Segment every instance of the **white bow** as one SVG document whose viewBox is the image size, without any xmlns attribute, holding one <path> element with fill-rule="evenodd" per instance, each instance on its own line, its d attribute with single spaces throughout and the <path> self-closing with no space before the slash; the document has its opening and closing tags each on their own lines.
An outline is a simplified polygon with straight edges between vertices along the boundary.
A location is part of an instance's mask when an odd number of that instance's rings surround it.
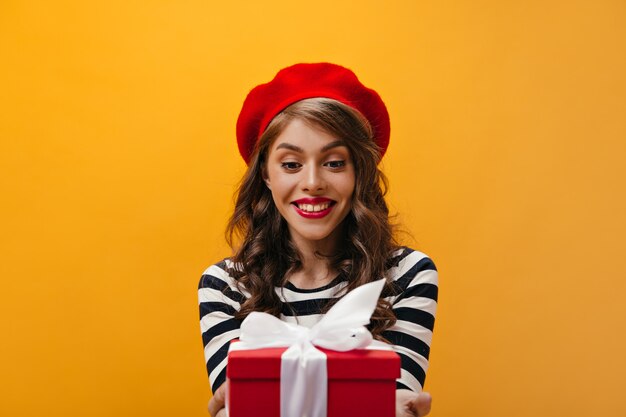
<svg viewBox="0 0 626 417">
<path fill-rule="evenodd" d="M 327 405 L 327 378 L 326 355 L 314 347 L 317 346 L 337 351 L 345 351 L 367 347 L 388 350 L 388 346 L 381 342 L 374 341 L 370 333 L 366 328 L 375 309 L 385 282 L 381 279 L 358 287 L 348 293 L 333 306 L 316 325 L 311 328 L 285 322 L 267 313 L 251 312 L 242 323 L 240 341 L 231 344 L 230 350 L 247 350 L 274 347 L 289 347 L 281 356 L 281 417 L 326 417 Z"/>
</svg>

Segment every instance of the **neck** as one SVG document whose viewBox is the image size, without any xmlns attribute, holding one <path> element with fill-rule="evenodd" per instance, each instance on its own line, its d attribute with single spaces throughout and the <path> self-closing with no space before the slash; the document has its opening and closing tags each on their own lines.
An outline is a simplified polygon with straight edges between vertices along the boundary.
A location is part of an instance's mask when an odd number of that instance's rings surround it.
<svg viewBox="0 0 626 417">
<path fill-rule="evenodd" d="M 330 264 L 329 260 L 326 256 L 334 254 L 336 252 L 341 234 L 341 230 L 337 229 L 331 235 L 324 239 L 317 241 L 313 241 L 302 239 L 292 236 L 292 240 L 298 250 L 302 264 L 302 268 L 289 276 L 289 280 L 297 287 L 303 289 L 320 287 L 332 281 L 338 272 Z M 323 257 L 315 254 L 326 255 Z"/>
</svg>

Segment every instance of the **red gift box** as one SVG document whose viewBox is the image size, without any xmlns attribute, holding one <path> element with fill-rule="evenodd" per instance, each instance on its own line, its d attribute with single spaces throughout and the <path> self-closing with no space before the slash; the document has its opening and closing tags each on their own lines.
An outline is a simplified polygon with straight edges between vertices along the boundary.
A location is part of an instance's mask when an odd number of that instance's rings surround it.
<svg viewBox="0 0 626 417">
<path fill-rule="evenodd" d="M 327 403 L 327 417 L 368 416 L 395 417 L 395 403 L 396 379 L 400 377 L 400 358 L 395 352 L 388 350 L 356 350 L 341 352 L 317 348 L 327 355 L 328 390 Z M 228 354 L 227 377 L 229 381 L 229 417 L 280 417 L 280 389 L 281 355 L 287 348 L 265 348 L 263 349 L 232 351 Z"/>
</svg>

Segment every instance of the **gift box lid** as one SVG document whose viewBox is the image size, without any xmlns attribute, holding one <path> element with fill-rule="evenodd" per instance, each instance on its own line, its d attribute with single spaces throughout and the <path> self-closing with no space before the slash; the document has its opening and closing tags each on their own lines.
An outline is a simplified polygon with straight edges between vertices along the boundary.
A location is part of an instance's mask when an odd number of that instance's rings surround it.
<svg viewBox="0 0 626 417">
<path fill-rule="evenodd" d="M 394 352 L 390 350 L 374 350 L 366 349 L 341 352 L 318 348 L 327 355 L 328 379 L 396 379 L 400 377 L 400 357 Z M 231 379 L 280 379 L 280 373 L 281 355 L 287 348 L 265 348 L 264 349 L 233 351 L 228 353 L 227 377 Z"/>
</svg>

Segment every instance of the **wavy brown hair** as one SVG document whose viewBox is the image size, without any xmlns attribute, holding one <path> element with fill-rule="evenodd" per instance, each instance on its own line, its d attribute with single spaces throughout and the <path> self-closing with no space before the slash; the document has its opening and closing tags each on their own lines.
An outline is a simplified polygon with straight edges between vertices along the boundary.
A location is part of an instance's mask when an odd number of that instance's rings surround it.
<svg viewBox="0 0 626 417">
<path fill-rule="evenodd" d="M 235 208 L 226 230 L 227 239 L 234 252 L 232 259 L 235 266 L 230 272 L 250 295 L 236 314 L 236 318 L 241 320 L 253 311 L 260 311 L 279 316 L 284 307 L 274 288 L 284 286 L 290 274 L 301 269 L 302 265 L 297 249 L 291 240 L 286 222 L 275 206 L 270 192 L 263 179 L 262 174 L 269 150 L 275 139 L 292 120 L 299 119 L 318 127 L 345 141 L 355 170 L 355 187 L 352 198 L 351 210 L 343 221 L 343 241 L 334 254 L 316 254 L 328 258 L 331 267 L 344 275 L 348 283 L 345 293 L 361 285 L 385 277 L 387 282 L 371 320 L 370 329 L 375 338 L 382 339 L 381 333 L 395 323 L 396 319 L 388 302 L 383 297 L 394 294 L 393 284 L 385 275 L 392 252 L 398 248 L 390 221 L 388 208 L 384 199 L 388 184 L 385 176 L 378 168 L 380 151 L 373 139 L 373 131 L 369 122 L 356 110 L 335 100 L 323 98 L 313 98 L 296 102 L 285 109 L 274 118 L 257 143 L 246 172 L 236 193 Z M 334 304 L 335 300 L 326 305 L 326 310 Z"/>
</svg>

